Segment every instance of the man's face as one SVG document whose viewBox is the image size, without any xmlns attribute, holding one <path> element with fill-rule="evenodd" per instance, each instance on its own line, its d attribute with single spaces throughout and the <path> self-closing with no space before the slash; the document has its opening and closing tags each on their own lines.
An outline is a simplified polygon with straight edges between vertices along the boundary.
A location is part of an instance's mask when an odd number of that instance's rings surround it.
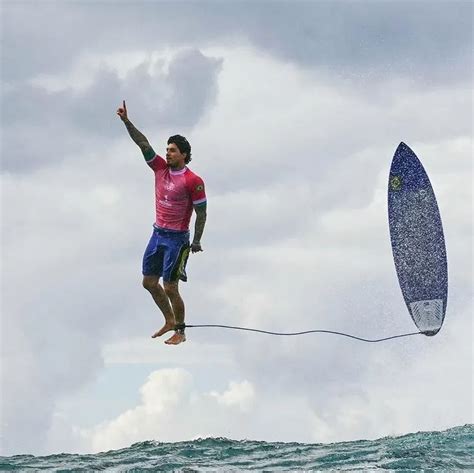
<svg viewBox="0 0 474 473">
<path fill-rule="evenodd" d="M 176 144 L 171 143 L 167 146 L 166 153 L 166 159 L 167 163 L 170 168 L 175 169 L 175 168 L 180 169 L 184 167 L 185 163 L 186 153 L 181 153 L 179 149 Z"/>
</svg>

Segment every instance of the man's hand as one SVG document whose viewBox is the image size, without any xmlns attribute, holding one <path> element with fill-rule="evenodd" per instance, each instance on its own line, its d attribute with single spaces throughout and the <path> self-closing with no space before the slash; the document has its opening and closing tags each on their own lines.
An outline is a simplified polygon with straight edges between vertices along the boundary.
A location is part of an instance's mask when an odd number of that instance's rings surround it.
<svg viewBox="0 0 474 473">
<path fill-rule="evenodd" d="M 139 146 L 146 160 L 151 160 L 156 154 L 149 143 L 146 137 L 138 130 L 135 127 L 128 118 L 127 109 L 126 104 L 124 99 L 123 101 L 123 105 L 117 109 L 117 114 L 123 122 L 128 131 L 130 136 L 135 143 Z"/>
<path fill-rule="evenodd" d="M 118 108 L 117 113 L 123 122 L 124 121 L 128 119 L 126 104 L 124 99 L 123 101 L 123 106 Z"/>
<path fill-rule="evenodd" d="M 191 252 L 194 253 L 203 251 L 201 246 L 200 242 L 192 242 L 191 247 Z"/>
</svg>

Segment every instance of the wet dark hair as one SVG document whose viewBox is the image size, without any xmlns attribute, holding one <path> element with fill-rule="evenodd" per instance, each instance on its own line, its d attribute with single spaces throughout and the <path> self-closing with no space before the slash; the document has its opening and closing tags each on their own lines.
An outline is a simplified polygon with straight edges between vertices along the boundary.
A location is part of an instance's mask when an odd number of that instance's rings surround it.
<svg viewBox="0 0 474 473">
<path fill-rule="evenodd" d="M 186 153 L 185 163 L 188 164 L 191 160 L 191 146 L 185 137 L 180 135 L 173 135 L 168 139 L 167 143 L 168 145 L 172 143 L 173 143 L 177 146 L 181 153 Z"/>
</svg>

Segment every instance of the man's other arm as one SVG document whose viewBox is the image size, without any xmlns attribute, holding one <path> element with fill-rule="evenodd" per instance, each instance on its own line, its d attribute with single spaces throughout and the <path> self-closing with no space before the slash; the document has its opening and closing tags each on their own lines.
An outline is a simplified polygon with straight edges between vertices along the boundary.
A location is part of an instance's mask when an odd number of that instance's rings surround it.
<svg viewBox="0 0 474 473">
<path fill-rule="evenodd" d="M 201 245 L 200 241 L 203 234 L 207 216 L 207 204 L 208 203 L 204 202 L 200 204 L 194 205 L 194 209 L 196 213 L 196 219 L 195 224 L 194 235 L 193 240 L 191 246 L 191 250 L 193 253 L 203 251 Z"/>
</svg>

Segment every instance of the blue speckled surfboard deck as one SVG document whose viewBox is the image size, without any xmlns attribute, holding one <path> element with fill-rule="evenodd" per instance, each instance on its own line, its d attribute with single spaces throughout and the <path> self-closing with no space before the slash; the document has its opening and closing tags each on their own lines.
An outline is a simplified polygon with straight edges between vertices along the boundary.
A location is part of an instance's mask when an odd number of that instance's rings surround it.
<svg viewBox="0 0 474 473">
<path fill-rule="evenodd" d="M 388 212 L 391 241 L 394 260 L 399 282 L 407 307 L 414 322 L 420 331 L 428 335 L 435 335 L 441 329 L 446 313 L 448 286 L 447 261 L 445 242 L 439 210 L 434 192 L 427 174 L 417 156 L 403 141 L 396 150 L 391 164 L 388 187 Z"/>
</svg>

